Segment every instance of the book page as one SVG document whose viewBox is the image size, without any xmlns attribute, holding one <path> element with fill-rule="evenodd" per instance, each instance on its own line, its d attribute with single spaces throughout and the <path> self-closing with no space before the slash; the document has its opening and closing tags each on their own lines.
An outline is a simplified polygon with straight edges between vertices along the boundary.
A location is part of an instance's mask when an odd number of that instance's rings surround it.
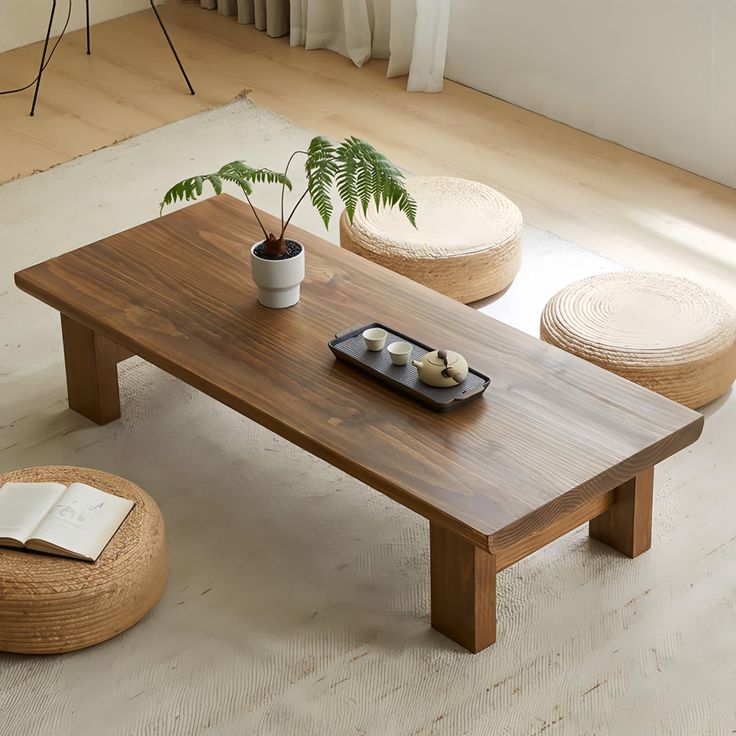
<svg viewBox="0 0 736 736">
<path fill-rule="evenodd" d="M 66 490 L 66 486 L 60 483 L 50 482 L 27 483 L 15 482 L 4 483 L 0 491 L 0 539 L 8 539 L 24 544 L 44 517 Z"/>
<path fill-rule="evenodd" d="M 61 550 L 67 550 L 76 556 L 95 561 L 133 507 L 134 502 L 102 491 L 82 483 L 72 483 L 35 530 L 27 546 L 45 551 L 43 544 L 35 544 L 36 540 Z"/>
</svg>

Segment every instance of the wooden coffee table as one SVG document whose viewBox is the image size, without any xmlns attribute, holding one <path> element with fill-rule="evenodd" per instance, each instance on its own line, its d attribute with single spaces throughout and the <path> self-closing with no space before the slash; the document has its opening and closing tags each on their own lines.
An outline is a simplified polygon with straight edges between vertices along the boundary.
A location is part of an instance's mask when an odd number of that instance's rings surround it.
<svg viewBox="0 0 736 736">
<path fill-rule="evenodd" d="M 632 558 L 647 550 L 651 543 L 653 466 L 698 439 L 704 419 L 701 415 L 296 228 L 292 234 L 307 246 L 307 275 L 299 305 L 282 311 L 260 307 L 249 275 L 248 246 L 260 236 L 248 207 L 234 198 L 221 195 L 16 273 L 17 286 L 60 311 L 70 407 L 101 425 L 120 417 L 116 363 L 134 353 L 428 518 L 430 526 L 432 626 L 474 653 L 496 641 L 495 574 L 589 520 L 590 535 Z M 485 396 L 447 415 L 436 414 L 335 360 L 326 345 L 336 331 L 376 319 L 432 345 L 456 349 L 493 381 Z M 267 227 L 276 228 L 275 218 L 263 214 Z"/>
</svg>

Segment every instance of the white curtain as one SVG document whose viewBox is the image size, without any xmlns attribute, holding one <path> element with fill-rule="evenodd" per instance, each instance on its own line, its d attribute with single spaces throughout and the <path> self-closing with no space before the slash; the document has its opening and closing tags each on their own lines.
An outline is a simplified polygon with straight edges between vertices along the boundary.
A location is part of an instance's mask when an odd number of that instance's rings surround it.
<svg viewBox="0 0 736 736">
<path fill-rule="evenodd" d="M 209 9 L 216 9 L 223 15 L 237 15 L 238 22 L 245 24 L 254 23 L 257 29 L 264 31 L 271 37 L 280 37 L 288 34 L 290 30 L 289 19 L 289 0 L 200 0 L 201 7 Z"/>
<path fill-rule="evenodd" d="M 359 67 L 372 57 L 389 59 L 388 78 L 409 74 L 407 89 L 411 91 L 437 92 L 442 90 L 451 0 L 291 0 L 291 22 L 290 41 L 292 46 L 302 45 L 309 49 L 326 48 L 348 57 Z"/>
</svg>

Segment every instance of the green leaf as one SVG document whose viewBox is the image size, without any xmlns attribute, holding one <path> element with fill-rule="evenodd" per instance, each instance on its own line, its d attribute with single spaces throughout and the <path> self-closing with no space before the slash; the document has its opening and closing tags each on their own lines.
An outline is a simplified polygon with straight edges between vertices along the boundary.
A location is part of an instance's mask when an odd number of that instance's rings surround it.
<svg viewBox="0 0 736 736">
<path fill-rule="evenodd" d="M 329 225 L 333 209 L 330 193 L 338 168 L 335 158 L 335 148 L 325 137 L 317 136 L 311 141 L 307 151 L 307 158 L 305 164 L 305 170 L 307 177 L 309 194 L 313 205 L 318 212 L 327 229 Z"/>
<path fill-rule="evenodd" d="M 292 183 L 286 175 L 266 168 L 254 169 L 242 161 L 234 161 L 224 165 L 217 173 L 224 180 L 232 182 L 238 185 L 247 195 L 252 193 L 252 183 L 259 183 L 280 184 L 286 186 L 290 191 L 292 188 Z"/>
<path fill-rule="evenodd" d="M 307 191 L 324 224 L 328 228 L 333 212 L 333 206 L 330 194 L 335 185 L 351 223 L 358 205 L 366 212 L 372 200 L 376 208 L 397 206 L 416 228 L 417 204 L 406 189 L 402 172 L 383 155 L 367 142 L 351 135 L 336 146 L 324 137 L 315 136 L 309 144 L 305 166 L 308 186 Z M 256 169 L 239 160 L 225 164 L 216 172 L 188 178 L 173 186 L 164 196 L 160 209 L 177 201 L 195 200 L 201 196 L 207 182 L 217 195 L 223 191 L 223 181 L 234 183 L 241 189 L 250 203 L 249 195 L 253 193 L 253 184 L 260 183 L 279 184 L 292 191 L 292 183 L 286 175 L 266 168 Z"/>
<path fill-rule="evenodd" d="M 222 182 L 220 178 L 217 174 L 209 174 L 206 178 L 212 186 L 216 194 L 218 195 L 222 193 Z"/>
<path fill-rule="evenodd" d="M 209 175 L 199 175 L 182 180 L 175 185 L 165 194 L 160 206 L 161 212 L 165 206 L 179 201 L 188 200 L 186 201 L 195 200 L 203 193 L 203 184 L 204 180 L 209 180 Z"/>
<path fill-rule="evenodd" d="M 160 206 L 161 211 L 168 205 L 178 201 L 198 199 L 203 193 L 205 181 L 209 183 L 217 195 L 221 194 L 223 190 L 222 181 L 229 181 L 239 186 L 246 196 L 253 193 L 252 183 L 282 184 L 291 190 L 292 184 L 288 177 L 281 173 L 264 168 L 254 169 L 242 161 L 233 161 L 221 167 L 219 171 L 214 173 L 194 176 L 184 180 L 175 185 L 165 194 Z"/>
<path fill-rule="evenodd" d="M 398 206 L 416 228 L 416 203 L 404 187 L 402 172 L 383 155 L 367 142 L 355 137 L 348 137 L 335 150 L 335 155 L 338 162 L 338 170 L 336 176 L 337 189 L 342 199 L 351 223 L 358 201 L 365 214 L 372 198 L 377 209 L 383 206 Z"/>
</svg>

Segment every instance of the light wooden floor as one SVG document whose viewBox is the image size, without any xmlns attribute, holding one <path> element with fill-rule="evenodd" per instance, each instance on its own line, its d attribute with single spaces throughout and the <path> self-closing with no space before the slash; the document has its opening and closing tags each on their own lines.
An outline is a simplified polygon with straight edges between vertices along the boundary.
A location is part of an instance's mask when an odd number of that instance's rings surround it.
<svg viewBox="0 0 736 736">
<path fill-rule="evenodd" d="M 67 36 L 45 76 L 37 118 L 27 118 L 32 91 L 0 98 L 0 181 L 51 166 L 113 142 L 232 99 L 244 89 L 252 89 L 251 99 L 323 134 L 337 136 L 353 133 L 368 139 L 414 173 L 459 175 L 484 181 L 509 195 L 520 205 L 527 221 L 631 265 L 688 275 L 721 291 L 736 302 L 736 191 L 575 130 L 449 81 L 441 95 L 406 94 L 403 79 L 385 80 L 386 62 L 374 61 L 361 70 L 334 53 L 290 48 L 287 39 L 275 40 L 186 0 L 175 0 L 161 9 L 199 95 L 190 97 L 149 10 L 94 27 L 92 57 L 84 55 L 82 31 Z M 40 50 L 36 45 L 0 54 L 0 86 L 7 87 L 32 79 Z M 232 152 L 247 158 L 247 151 Z"/>
</svg>

